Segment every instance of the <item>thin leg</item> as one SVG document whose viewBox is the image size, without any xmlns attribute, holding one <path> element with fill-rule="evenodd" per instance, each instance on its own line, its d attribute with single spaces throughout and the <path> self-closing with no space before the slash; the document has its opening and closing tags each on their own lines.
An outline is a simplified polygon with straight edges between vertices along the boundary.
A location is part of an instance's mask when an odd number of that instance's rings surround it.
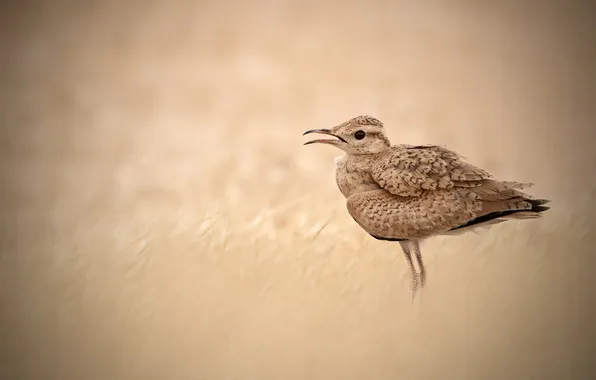
<svg viewBox="0 0 596 380">
<path fill-rule="evenodd" d="M 420 268 L 420 287 L 424 287 L 426 280 L 426 274 L 424 265 L 420 249 L 419 241 L 415 240 L 411 242 L 411 245 L 415 253 L 419 268 Z"/>
<path fill-rule="evenodd" d="M 405 241 L 407 242 L 400 242 L 400 244 L 405 255 L 407 261 L 410 267 L 412 278 L 412 297 L 414 298 L 418 289 L 419 282 L 418 279 L 418 275 L 416 271 L 412 260 L 409 242 Z"/>
</svg>

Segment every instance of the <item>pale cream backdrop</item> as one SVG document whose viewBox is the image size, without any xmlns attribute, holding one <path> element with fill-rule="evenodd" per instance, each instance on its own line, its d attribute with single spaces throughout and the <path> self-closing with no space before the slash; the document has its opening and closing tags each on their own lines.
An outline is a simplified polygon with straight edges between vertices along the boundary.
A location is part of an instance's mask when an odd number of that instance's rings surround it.
<svg viewBox="0 0 596 380">
<path fill-rule="evenodd" d="M 596 198 L 595 96 L 596 38 L 593 7 L 569 2 L 532 2 L 312 1 L 156 1 L 22 2 L 2 5 L 1 111 L 2 223 L 0 267 L 1 379 L 169 379 L 173 380 L 416 379 L 588 379 L 594 370 L 595 247 L 593 205 Z M 543 220 L 505 223 L 480 234 L 430 239 L 422 246 L 429 274 L 427 286 L 413 304 L 410 296 L 409 273 L 398 244 L 373 240 L 352 221 L 334 181 L 334 159 L 341 153 L 328 146 L 302 146 L 306 129 L 330 127 L 362 113 L 382 119 L 393 143 L 448 145 L 501 179 L 536 182 L 532 194 L 552 199 L 552 209 Z"/>
</svg>

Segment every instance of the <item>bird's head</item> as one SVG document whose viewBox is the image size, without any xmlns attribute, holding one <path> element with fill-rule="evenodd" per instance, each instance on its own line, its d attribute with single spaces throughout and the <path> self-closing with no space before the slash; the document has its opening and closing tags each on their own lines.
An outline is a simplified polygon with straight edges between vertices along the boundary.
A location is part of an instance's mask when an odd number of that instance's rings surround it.
<svg viewBox="0 0 596 380">
<path fill-rule="evenodd" d="M 318 139 L 306 142 L 304 145 L 316 143 L 322 143 L 332 145 L 344 151 L 349 154 L 373 154 L 378 153 L 390 147 L 390 143 L 385 133 L 383 125 L 380 121 L 370 116 L 358 116 L 347 121 L 330 129 L 315 129 L 306 131 L 303 135 L 314 133 L 324 134 L 335 137 L 332 139 Z"/>
</svg>

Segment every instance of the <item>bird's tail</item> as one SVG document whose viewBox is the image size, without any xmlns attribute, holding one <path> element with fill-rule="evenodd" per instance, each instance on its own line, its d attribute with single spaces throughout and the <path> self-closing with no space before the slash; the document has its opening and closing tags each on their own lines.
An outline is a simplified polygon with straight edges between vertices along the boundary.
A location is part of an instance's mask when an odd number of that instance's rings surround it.
<svg viewBox="0 0 596 380">
<path fill-rule="evenodd" d="M 469 189 L 477 200 L 481 201 L 482 208 L 475 219 L 471 220 L 465 224 L 448 231 L 449 234 L 457 234 L 480 227 L 487 227 L 513 219 L 523 220 L 530 219 L 535 219 L 541 217 L 544 212 L 551 208 L 545 205 L 551 201 L 547 199 L 537 199 L 521 191 L 523 189 L 533 185 L 529 183 L 511 182 L 505 182 L 490 180 L 478 187 Z"/>
<path fill-rule="evenodd" d="M 547 205 L 551 200 L 546 199 L 538 199 L 520 190 L 533 186 L 531 183 L 525 183 L 506 181 L 498 181 L 490 180 L 477 188 L 471 189 L 478 197 L 482 202 L 482 210 L 479 215 L 487 217 L 490 216 L 499 219 L 534 219 L 540 217 L 542 213 L 550 209 Z"/>
</svg>

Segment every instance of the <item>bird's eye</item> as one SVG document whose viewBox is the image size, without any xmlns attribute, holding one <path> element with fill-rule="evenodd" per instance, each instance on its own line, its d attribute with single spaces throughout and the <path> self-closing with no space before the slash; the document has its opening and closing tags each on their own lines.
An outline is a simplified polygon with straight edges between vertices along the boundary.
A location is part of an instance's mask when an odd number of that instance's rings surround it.
<svg viewBox="0 0 596 380">
<path fill-rule="evenodd" d="M 366 135 L 365 131 L 359 130 L 358 131 L 354 133 L 354 135 L 355 139 L 360 140 L 362 140 Z"/>
</svg>

